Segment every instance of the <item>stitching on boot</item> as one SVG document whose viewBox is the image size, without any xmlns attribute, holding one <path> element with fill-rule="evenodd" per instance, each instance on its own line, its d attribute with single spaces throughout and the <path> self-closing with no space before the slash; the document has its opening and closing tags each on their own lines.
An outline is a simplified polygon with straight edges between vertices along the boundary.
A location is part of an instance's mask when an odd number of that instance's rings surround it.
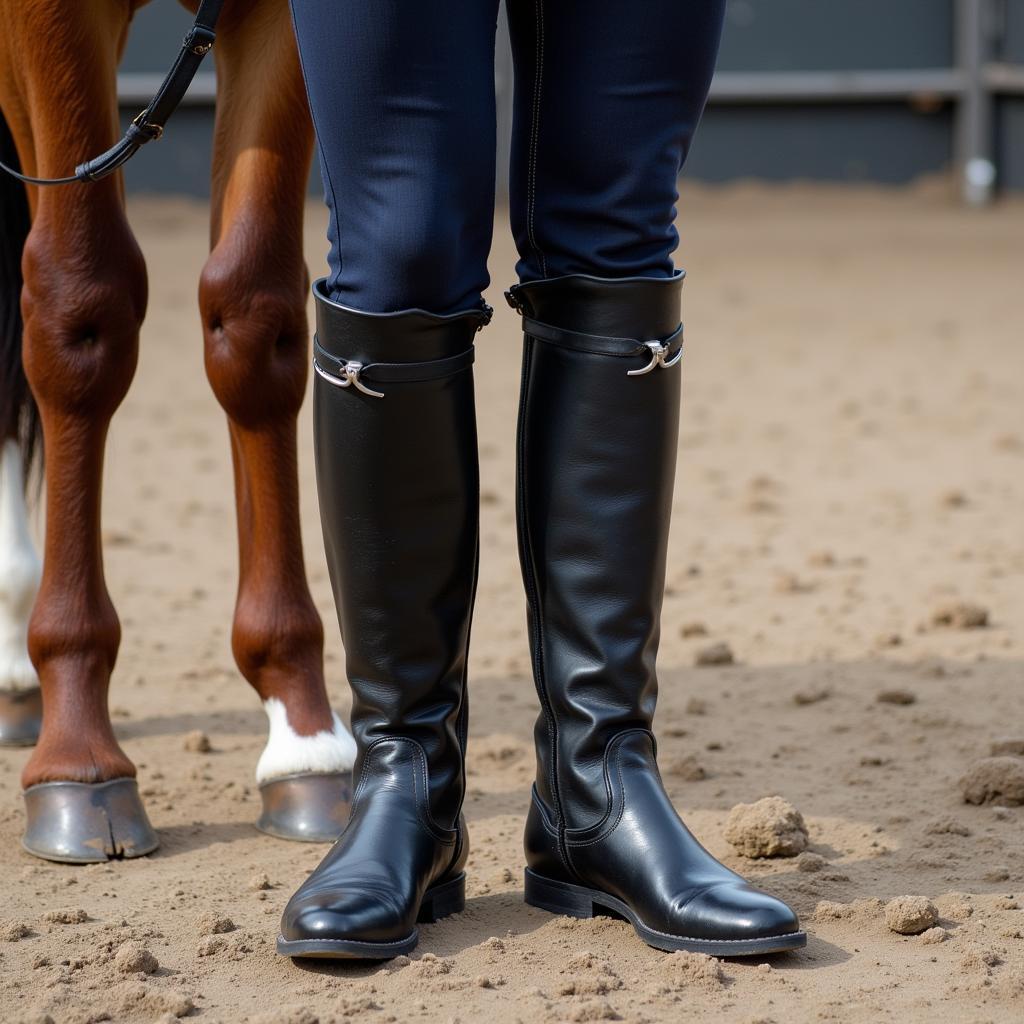
<svg viewBox="0 0 1024 1024">
<path fill-rule="evenodd" d="M 385 736 L 373 741 L 366 749 L 366 756 L 379 745 L 387 742 L 410 745 L 413 749 L 413 777 L 415 792 L 414 800 L 419 818 L 426 829 L 437 841 L 445 845 L 453 845 L 458 839 L 458 828 L 447 829 L 435 822 L 429 808 L 429 780 L 426 755 L 421 743 L 409 737 L 399 736 Z M 418 766 L 420 785 L 416 784 L 416 770 Z M 361 771 L 360 786 L 362 786 L 364 776 Z"/>
<path fill-rule="evenodd" d="M 653 741 L 653 735 L 646 729 L 635 728 L 624 731 L 613 737 L 606 748 L 604 760 L 604 775 L 610 798 L 610 804 L 604 816 L 595 824 L 584 829 L 566 830 L 566 846 L 574 848 L 579 848 L 593 845 L 602 841 L 612 834 L 624 816 L 626 802 L 625 789 L 619 748 L 625 739 L 635 735 L 641 735 Z M 610 764 L 613 758 L 618 782 L 619 804 L 618 811 L 611 825 L 607 824 L 615 807 L 615 795 L 610 782 Z M 570 838 L 571 832 L 584 837 L 596 830 L 600 833 L 595 836 L 576 839 Z"/>
<path fill-rule="evenodd" d="M 542 827 L 549 837 L 554 840 L 554 845 L 561 863 L 569 875 L 579 878 L 578 874 L 568 861 L 561 842 L 558 827 L 551 822 L 548 810 L 539 797 L 534 786 L 531 795 L 532 800 L 537 807 L 540 815 Z"/>
</svg>

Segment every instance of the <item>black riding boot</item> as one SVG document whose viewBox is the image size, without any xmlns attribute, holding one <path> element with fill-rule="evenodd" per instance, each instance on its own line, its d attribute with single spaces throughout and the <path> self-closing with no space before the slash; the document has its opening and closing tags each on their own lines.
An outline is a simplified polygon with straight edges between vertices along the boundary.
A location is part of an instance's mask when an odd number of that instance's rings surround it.
<svg viewBox="0 0 1024 1024">
<path fill-rule="evenodd" d="M 489 308 L 444 317 L 417 311 L 388 314 L 363 314 L 330 301 L 318 281 L 314 411 L 318 489 L 326 552 L 346 653 L 347 671 L 353 693 L 352 726 L 358 749 L 350 823 L 325 858 L 294 895 L 284 912 L 277 951 L 290 956 L 386 958 L 409 952 L 417 943 L 416 921 L 432 921 L 463 909 L 467 838 L 461 814 L 467 710 L 465 676 L 478 551 L 478 468 L 472 365 L 474 334 L 489 320 Z"/>
<path fill-rule="evenodd" d="M 526 828 L 526 900 L 535 907 L 587 918 L 603 908 L 625 916 L 648 945 L 732 956 L 795 948 L 807 942 L 795 915 L 784 903 L 759 891 L 714 859 L 687 830 L 667 797 L 658 772 L 652 725 L 657 686 L 655 668 L 677 445 L 681 371 L 680 274 L 673 279 L 604 279 L 575 275 L 514 286 L 508 301 L 523 314 L 525 339 L 518 449 L 518 508 L 521 559 L 528 598 L 534 673 L 542 706 L 535 733 L 539 769 Z"/>
</svg>

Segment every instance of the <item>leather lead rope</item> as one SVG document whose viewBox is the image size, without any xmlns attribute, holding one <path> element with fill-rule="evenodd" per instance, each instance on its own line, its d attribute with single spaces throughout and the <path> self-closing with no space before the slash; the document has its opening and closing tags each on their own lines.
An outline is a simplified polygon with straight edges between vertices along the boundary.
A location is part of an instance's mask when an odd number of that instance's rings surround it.
<svg viewBox="0 0 1024 1024">
<path fill-rule="evenodd" d="M 25 175 L 0 161 L 0 169 L 28 184 L 47 186 L 96 181 L 114 172 L 135 154 L 141 146 L 162 136 L 166 123 L 183 98 L 203 59 L 213 46 L 215 39 L 215 28 L 224 0 L 202 0 L 192 27 L 185 37 L 180 53 L 148 106 L 133 119 L 122 138 L 106 152 L 77 166 L 73 175 L 59 178 L 41 178 Z"/>
</svg>

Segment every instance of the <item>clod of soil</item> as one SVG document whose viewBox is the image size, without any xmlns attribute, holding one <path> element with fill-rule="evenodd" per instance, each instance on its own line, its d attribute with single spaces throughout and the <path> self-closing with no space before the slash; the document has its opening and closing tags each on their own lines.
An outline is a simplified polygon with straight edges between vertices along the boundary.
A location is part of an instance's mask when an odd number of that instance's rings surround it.
<svg viewBox="0 0 1024 1024">
<path fill-rule="evenodd" d="M 990 748 L 990 754 L 995 757 L 1007 755 L 1011 756 L 1024 757 L 1024 737 L 1000 737 L 993 741 Z"/>
<path fill-rule="evenodd" d="M 783 594 L 795 594 L 812 592 L 815 588 L 813 583 L 807 581 L 802 579 L 794 573 L 788 572 L 784 572 L 777 575 L 775 582 L 775 592 Z"/>
<path fill-rule="evenodd" d="M 661 989 L 669 991 L 676 991 L 688 988 L 697 988 L 706 991 L 713 991 L 721 988 L 727 982 L 720 961 L 708 955 L 691 952 L 679 951 L 660 957 L 650 965 L 650 972 Z"/>
<path fill-rule="evenodd" d="M 0 941 L 13 942 L 19 941 L 31 934 L 31 930 L 27 924 L 21 921 L 3 920 L 0 923 Z"/>
<path fill-rule="evenodd" d="M 62 924 L 75 924 L 82 923 L 88 920 L 88 916 L 83 909 L 78 908 L 74 909 L 60 909 L 47 912 L 43 914 L 43 920 L 49 923 Z"/>
<path fill-rule="evenodd" d="M 719 642 L 702 648 L 696 652 L 694 662 L 696 666 L 715 666 L 730 665 L 735 662 L 735 656 L 730 646 L 724 642 Z"/>
<path fill-rule="evenodd" d="M 706 626 L 703 622 L 695 621 L 682 624 L 679 631 L 681 637 L 686 638 L 703 637 L 708 635 L 708 630 Z"/>
<path fill-rule="evenodd" d="M 809 873 L 815 873 L 823 870 L 828 867 L 828 862 L 823 856 L 809 851 L 805 851 L 798 856 L 797 863 L 797 867 L 799 871 Z"/>
<path fill-rule="evenodd" d="M 592 1002 L 582 1004 L 574 1008 L 569 1014 L 567 1019 L 571 1022 L 585 1022 L 611 1020 L 621 1020 L 620 1016 L 608 1002 Z"/>
<path fill-rule="evenodd" d="M 968 498 L 965 492 L 959 489 L 951 489 L 940 495 L 940 504 L 945 507 L 950 508 L 960 508 L 965 507 L 968 503 Z"/>
<path fill-rule="evenodd" d="M 940 914 L 943 918 L 960 923 L 967 921 L 973 914 L 974 910 L 967 896 L 962 893 L 953 892 L 939 897 L 936 902 Z"/>
<path fill-rule="evenodd" d="M 920 940 L 923 944 L 937 944 L 945 941 L 948 937 L 949 933 L 942 926 L 935 926 L 928 929 L 921 933 Z"/>
<path fill-rule="evenodd" d="M 938 918 L 938 912 L 934 904 L 923 896 L 900 896 L 885 905 L 885 919 L 890 930 L 905 935 L 916 935 L 926 931 L 936 925 Z"/>
<path fill-rule="evenodd" d="M 183 746 L 186 751 L 197 753 L 209 753 L 212 749 L 212 745 L 208 736 L 202 730 L 195 730 L 188 733 L 184 738 Z"/>
<path fill-rule="evenodd" d="M 989 611 L 983 606 L 968 602 L 953 602 L 939 606 L 932 612 L 931 622 L 933 626 L 957 629 L 972 629 L 983 628 L 989 624 Z"/>
<path fill-rule="evenodd" d="M 1010 806 L 1024 805 L 1024 758 L 1009 756 L 982 758 L 970 766 L 959 782 L 964 801 L 971 804 L 997 803 Z"/>
<path fill-rule="evenodd" d="M 250 878 L 249 883 L 249 887 L 254 891 L 263 891 L 270 890 L 272 886 L 269 878 L 266 873 L 258 873 Z"/>
<path fill-rule="evenodd" d="M 684 781 L 690 782 L 701 781 L 707 778 L 707 773 L 703 766 L 699 763 L 694 755 L 686 755 L 669 764 L 666 771 L 672 775 L 680 778 Z"/>
<path fill-rule="evenodd" d="M 226 940 L 220 935 L 207 935 L 200 941 L 196 951 L 198 956 L 202 957 L 214 955 L 226 947 Z"/>
<path fill-rule="evenodd" d="M 120 997 L 116 1011 L 106 1018 L 114 1020 L 143 1020 L 168 1014 L 175 1018 L 185 1017 L 195 1008 L 191 996 L 178 991 L 156 991 L 140 983 L 136 984 L 129 983 L 125 988 L 119 988 Z M 92 1019 L 102 1019 L 97 1016 Z"/>
<path fill-rule="evenodd" d="M 199 935 L 210 935 L 226 933 L 235 930 L 236 926 L 229 917 L 211 911 L 200 915 L 196 923 Z"/>
<path fill-rule="evenodd" d="M 811 919 L 817 923 L 822 923 L 839 920 L 848 921 L 863 921 L 874 920 L 883 908 L 882 901 L 875 898 L 856 899 L 851 903 L 841 903 L 829 900 L 823 900 L 819 901 L 812 912 Z"/>
<path fill-rule="evenodd" d="M 763 798 L 752 804 L 738 804 L 732 808 L 725 826 L 725 838 L 741 856 L 752 858 L 789 857 L 802 853 L 808 845 L 808 831 L 802 815 L 792 804 L 777 795 Z"/>
<path fill-rule="evenodd" d="M 896 632 L 885 631 L 877 635 L 875 641 L 876 646 L 880 648 L 892 648 L 902 646 L 903 642 L 902 636 Z"/>
<path fill-rule="evenodd" d="M 127 974 L 133 974 L 137 973 L 152 974 L 158 969 L 159 965 L 156 958 L 149 950 L 134 942 L 126 942 L 118 950 L 114 958 L 115 963 L 119 970 Z"/>
<path fill-rule="evenodd" d="M 925 834 L 932 835 L 955 835 L 966 837 L 971 834 L 969 827 L 953 818 L 947 816 L 935 820 L 927 824 L 924 830 Z"/>
<path fill-rule="evenodd" d="M 827 699 L 831 696 L 831 689 L 825 686 L 816 687 L 799 690 L 793 694 L 793 699 L 794 703 L 800 706 L 804 706 L 821 702 Z"/>
<path fill-rule="evenodd" d="M 917 699 L 916 694 L 906 689 L 897 688 L 880 691 L 876 696 L 876 701 L 880 703 L 901 706 L 907 706 L 915 703 Z"/>
</svg>

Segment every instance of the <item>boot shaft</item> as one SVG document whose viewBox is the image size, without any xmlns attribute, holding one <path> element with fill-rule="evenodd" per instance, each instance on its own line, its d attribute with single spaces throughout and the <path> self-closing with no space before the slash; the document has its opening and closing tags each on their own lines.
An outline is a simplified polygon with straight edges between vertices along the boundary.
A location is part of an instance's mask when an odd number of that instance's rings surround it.
<svg viewBox="0 0 1024 1024">
<path fill-rule="evenodd" d="M 657 695 L 656 663 L 679 424 L 681 329 L 679 315 L 682 274 L 670 279 L 606 280 L 577 276 L 536 282 L 512 288 L 510 299 L 524 315 L 524 354 L 518 449 L 518 512 L 521 558 L 528 597 L 531 650 L 543 710 L 536 726 L 539 797 L 566 828 L 586 828 L 608 812 L 605 755 L 611 739 L 627 730 L 650 730 Z"/>
<path fill-rule="evenodd" d="M 318 281 L 314 405 L 315 457 L 325 549 L 346 655 L 346 667 L 353 694 L 352 727 L 359 751 L 357 779 L 369 747 L 388 736 L 414 742 L 422 749 L 428 781 L 430 813 L 441 827 L 452 828 L 457 820 L 464 786 L 463 767 L 466 716 L 465 675 L 478 552 L 478 464 L 472 369 L 474 334 L 486 320 L 486 310 L 443 317 L 419 311 L 390 314 L 365 314 L 329 301 Z"/>
</svg>

